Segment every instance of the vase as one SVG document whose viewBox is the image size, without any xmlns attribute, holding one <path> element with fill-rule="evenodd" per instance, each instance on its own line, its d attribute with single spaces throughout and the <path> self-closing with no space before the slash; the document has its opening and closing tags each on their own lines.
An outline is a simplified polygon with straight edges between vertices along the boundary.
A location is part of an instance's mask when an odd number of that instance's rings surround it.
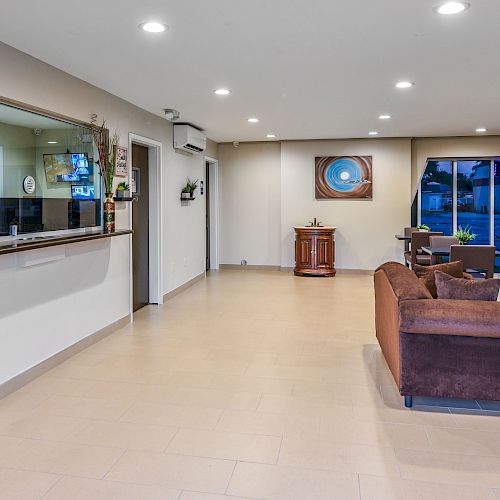
<svg viewBox="0 0 500 500">
<path fill-rule="evenodd" d="M 111 233 L 115 232 L 115 203 L 113 199 L 113 193 L 106 193 L 105 195 L 106 197 L 104 202 L 103 221 L 103 231 L 106 233 Z"/>
</svg>

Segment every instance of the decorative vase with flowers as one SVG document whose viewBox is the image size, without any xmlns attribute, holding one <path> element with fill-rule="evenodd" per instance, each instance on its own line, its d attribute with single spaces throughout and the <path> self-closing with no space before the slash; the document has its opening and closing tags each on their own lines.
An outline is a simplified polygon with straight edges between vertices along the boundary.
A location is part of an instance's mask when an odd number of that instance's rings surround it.
<svg viewBox="0 0 500 500">
<path fill-rule="evenodd" d="M 110 139 L 109 132 L 105 126 L 104 119 L 101 124 L 97 124 L 97 115 L 92 115 L 91 126 L 93 139 L 98 152 L 98 158 L 95 162 L 99 168 L 99 172 L 102 178 L 106 197 L 103 206 L 103 228 L 104 232 L 110 233 L 115 231 L 115 204 L 113 198 L 113 184 L 116 160 L 116 150 L 119 140 L 119 135 L 115 132 Z"/>
<path fill-rule="evenodd" d="M 457 231 L 455 231 L 454 236 L 459 240 L 459 244 L 462 245 L 466 245 L 471 241 L 475 239 L 477 235 L 471 232 L 470 227 L 471 226 L 467 226 L 463 227 L 460 224 Z"/>
</svg>

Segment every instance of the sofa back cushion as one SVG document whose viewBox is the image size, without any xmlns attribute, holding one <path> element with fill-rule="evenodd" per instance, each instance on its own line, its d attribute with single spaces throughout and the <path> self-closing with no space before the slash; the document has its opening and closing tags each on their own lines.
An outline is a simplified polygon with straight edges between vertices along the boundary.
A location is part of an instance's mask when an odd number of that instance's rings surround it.
<svg viewBox="0 0 500 500">
<path fill-rule="evenodd" d="M 417 277 L 415 273 L 402 264 L 395 262 L 387 262 L 379 267 L 376 271 L 383 271 L 387 277 L 398 301 L 406 300 L 427 299 L 432 299 L 433 297 L 421 281 Z"/>
<path fill-rule="evenodd" d="M 443 299 L 468 300 L 489 301 L 497 301 L 500 288 L 500 279 L 469 280 L 461 278 L 456 278 L 440 271 L 435 271 L 435 279 L 437 290 L 438 298 Z"/>
<path fill-rule="evenodd" d="M 412 267 L 415 273 L 429 291 L 433 298 L 437 298 L 438 296 L 435 279 L 435 271 L 440 271 L 454 277 L 459 278 L 463 278 L 463 263 L 460 261 L 451 262 L 428 266 L 424 266 L 416 264 Z"/>
</svg>

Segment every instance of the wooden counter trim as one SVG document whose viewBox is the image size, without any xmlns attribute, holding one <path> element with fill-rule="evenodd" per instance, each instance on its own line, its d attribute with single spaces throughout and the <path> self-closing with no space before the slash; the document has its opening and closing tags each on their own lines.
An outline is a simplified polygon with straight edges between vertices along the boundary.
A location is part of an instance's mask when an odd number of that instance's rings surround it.
<svg viewBox="0 0 500 500">
<path fill-rule="evenodd" d="M 50 247 L 89 241 L 107 238 L 124 235 L 132 234 L 133 230 L 120 230 L 113 233 L 106 233 L 102 232 L 83 234 L 79 234 L 68 236 L 60 236 L 50 237 L 46 239 L 33 241 L 21 241 L 16 244 L 13 243 L 9 246 L 6 245 L 2 247 L 0 243 L 0 256 L 2 255 Z"/>
</svg>

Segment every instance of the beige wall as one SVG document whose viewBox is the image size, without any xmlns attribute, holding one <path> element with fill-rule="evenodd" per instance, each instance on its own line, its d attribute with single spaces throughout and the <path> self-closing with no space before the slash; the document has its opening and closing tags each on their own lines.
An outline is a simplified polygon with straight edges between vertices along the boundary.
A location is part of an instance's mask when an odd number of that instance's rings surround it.
<svg viewBox="0 0 500 500">
<path fill-rule="evenodd" d="M 410 220 L 411 155 L 410 139 L 383 140 L 291 141 L 279 143 L 245 143 L 236 148 L 229 144 L 219 145 L 220 190 L 221 196 L 221 263 L 238 264 L 245 257 L 249 264 L 294 267 L 294 225 L 302 225 L 316 217 L 325 224 L 337 225 L 337 267 L 347 269 L 373 269 L 386 260 L 402 260 L 402 246 L 394 237 Z M 374 181 L 373 201 L 314 200 L 314 156 L 373 155 Z"/>
<path fill-rule="evenodd" d="M 220 264 L 240 264 L 241 260 L 246 259 L 249 265 L 280 265 L 280 241 L 281 237 L 280 216 L 280 144 L 274 141 L 273 143 L 245 143 L 236 148 L 231 144 L 220 144 L 218 149 L 219 165 L 220 227 L 220 239 L 221 245 Z"/>
<path fill-rule="evenodd" d="M 444 158 L 448 157 L 461 158 L 472 158 L 492 156 L 500 156 L 500 136 L 479 136 L 477 137 L 460 137 L 438 138 L 421 138 L 412 140 L 412 198 L 416 193 L 423 173 L 425 169 L 428 158 Z"/>
<path fill-rule="evenodd" d="M 336 234 L 336 266 L 340 269 L 365 269 L 372 270 L 382 263 L 389 260 L 401 260 L 402 246 L 394 237 L 410 220 L 410 162 L 411 158 L 410 139 L 368 139 L 360 140 L 293 141 L 282 143 L 281 172 L 282 202 L 281 213 L 282 236 L 281 261 L 282 267 L 292 267 L 294 263 L 294 237 L 293 226 L 306 224 L 315 217 L 326 225 L 334 225 L 338 227 Z M 339 155 L 371 155 L 373 159 L 373 200 L 315 200 L 314 187 L 314 156 L 337 156 Z"/>
</svg>

